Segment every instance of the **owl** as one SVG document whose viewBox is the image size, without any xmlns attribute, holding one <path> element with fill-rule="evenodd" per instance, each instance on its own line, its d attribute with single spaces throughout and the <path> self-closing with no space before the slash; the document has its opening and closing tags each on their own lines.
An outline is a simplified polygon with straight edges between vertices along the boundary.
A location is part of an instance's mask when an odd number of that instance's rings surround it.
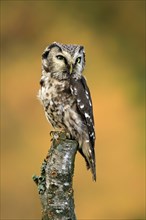
<svg viewBox="0 0 146 220">
<path fill-rule="evenodd" d="M 85 54 L 84 47 L 79 45 L 62 44 L 60 43 L 54 42 L 45 49 L 42 55 L 42 73 L 40 83 L 41 87 L 39 91 L 38 96 L 43 106 L 47 120 L 50 122 L 54 129 L 64 131 L 70 134 L 70 136 L 78 142 L 78 150 L 84 158 L 86 162 L 87 168 L 91 170 L 94 182 L 96 179 L 95 154 L 94 148 L 95 140 L 94 121 L 92 103 L 90 92 L 86 82 L 86 78 L 82 75 L 85 65 Z"/>
</svg>

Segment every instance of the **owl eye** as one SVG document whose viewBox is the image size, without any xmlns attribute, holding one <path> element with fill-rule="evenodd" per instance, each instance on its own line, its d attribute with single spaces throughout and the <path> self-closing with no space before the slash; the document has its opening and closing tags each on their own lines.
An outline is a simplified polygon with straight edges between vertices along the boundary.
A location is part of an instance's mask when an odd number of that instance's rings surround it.
<svg viewBox="0 0 146 220">
<path fill-rule="evenodd" d="M 60 55 L 57 55 L 56 58 L 60 60 L 64 60 L 64 56 Z"/>
<path fill-rule="evenodd" d="M 76 63 L 80 63 L 81 61 L 81 57 L 79 57 L 76 59 Z"/>
</svg>

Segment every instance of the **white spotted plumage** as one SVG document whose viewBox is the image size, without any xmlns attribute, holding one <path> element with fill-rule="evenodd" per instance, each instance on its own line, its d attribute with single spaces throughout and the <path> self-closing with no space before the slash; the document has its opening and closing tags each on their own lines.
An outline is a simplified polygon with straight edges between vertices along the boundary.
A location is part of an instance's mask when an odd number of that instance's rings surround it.
<svg viewBox="0 0 146 220">
<path fill-rule="evenodd" d="M 83 109 L 84 108 L 84 104 L 80 105 L 80 108 Z"/>
<path fill-rule="evenodd" d="M 85 79 L 82 74 L 85 64 L 85 54 L 83 46 L 75 45 L 70 45 L 62 44 L 54 42 L 54 43 L 47 47 L 43 53 L 42 58 L 42 75 L 40 83 L 41 87 L 38 96 L 44 108 L 46 117 L 47 119 L 55 129 L 61 129 L 70 133 L 71 137 L 76 139 L 79 144 L 79 151 L 86 160 L 87 168 L 90 168 L 95 181 L 96 179 L 95 156 L 94 147 L 95 141 L 94 120 L 93 115 L 92 102 L 90 92 Z"/>
<path fill-rule="evenodd" d="M 86 118 L 90 118 L 89 114 L 85 112 L 85 116 Z"/>
</svg>

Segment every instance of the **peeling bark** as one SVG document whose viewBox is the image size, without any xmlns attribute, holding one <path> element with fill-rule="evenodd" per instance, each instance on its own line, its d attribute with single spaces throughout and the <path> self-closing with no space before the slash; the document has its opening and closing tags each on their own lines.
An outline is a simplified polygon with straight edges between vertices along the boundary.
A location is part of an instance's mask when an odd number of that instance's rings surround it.
<svg viewBox="0 0 146 220">
<path fill-rule="evenodd" d="M 33 176 L 33 179 L 37 185 L 42 205 L 42 220 L 76 220 L 74 209 L 74 195 L 72 187 L 73 183 L 74 163 L 78 145 L 76 141 L 74 140 L 67 139 L 66 134 L 61 132 L 53 132 L 53 139 L 51 148 L 50 148 L 47 156 L 42 165 L 41 170 L 41 176 Z"/>
</svg>

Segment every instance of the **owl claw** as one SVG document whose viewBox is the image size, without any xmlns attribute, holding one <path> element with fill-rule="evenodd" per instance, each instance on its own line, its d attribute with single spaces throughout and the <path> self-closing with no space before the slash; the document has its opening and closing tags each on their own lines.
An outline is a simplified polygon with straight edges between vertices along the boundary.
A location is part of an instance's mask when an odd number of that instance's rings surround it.
<svg viewBox="0 0 146 220">
<path fill-rule="evenodd" d="M 56 140 L 60 140 L 71 139 L 71 135 L 67 132 L 63 131 L 51 131 L 50 134 L 51 138 L 52 136 L 51 141 Z"/>
<path fill-rule="evenodd" d="M 52 142 L 55 138 L 56 141 L 59 137 L 59 135 L 57 131 L 51 131 L 50 134 L 51 138 L 52 136 L 51 140 Z"/>
<path fill-rule="evenodd" d="M 50 136 L 53 136 L 55 132 L 56 131 L 50 131 Z"/>
</svg>

